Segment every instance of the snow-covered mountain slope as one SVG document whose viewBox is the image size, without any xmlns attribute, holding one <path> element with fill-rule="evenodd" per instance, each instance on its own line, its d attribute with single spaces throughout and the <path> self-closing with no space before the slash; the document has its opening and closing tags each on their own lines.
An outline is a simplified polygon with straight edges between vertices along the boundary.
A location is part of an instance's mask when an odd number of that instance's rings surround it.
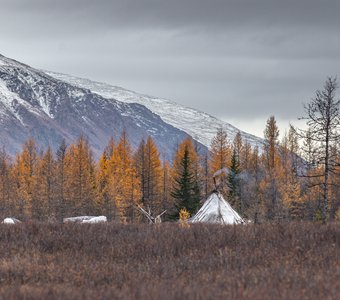
<svg viewBox="0 0 340 300">
<path fill-rule="evenodd" d="M 14 154 L 21 149 L 21 145 L 26 141 L 28 137 L 32 137 L 37 141 L 39 148 L 45 148 L 49 145 L 55 150 L 64 137 L 68 143 L 74 142 L 80 135 L 86 135 L 97 159 L 111 136 L 117 140 L 122 131 L 126 131 L 133 146 L 137 146 L 141 139 L 149 135 L 153 137 L 163 157 L 171 160 L 173 152 L 178 142 L 187 137 L 186 133 L 166 123 L 158 116 L 142 105 L 134 103 L 127 103 L 105 98 L 84 88 L 59 80 L 31 67 L 0 55 L 0 146 L 4 145 L 10 154 Z"/>
<path fill-rule="evenodd" d="M 85 88 L 106 98 L 116 99 L 116 100 L 128 103 L 138 103 L 143 105 L 162 118 L 167 123 L 187 133 L 205 146 L 209 147 L 212 139 L 216 134 L 217 130 L 221 127 L 227 132 L 230 140 L 232 140 L 238 131 L 240 131 L 243 139 L 249 142 L 253 147 L 257 144 L 260 148 L 263 143 L 262 139 L 250 134 L 244 132 L 231 125 L 208 114 L 192 108 L 189 108 L 169 100 L 143 95 L 123 88 L 72 76 L 58 73 L 45 71 L 46 73 L 55 78 L 79 87 Z"/>
</svg>

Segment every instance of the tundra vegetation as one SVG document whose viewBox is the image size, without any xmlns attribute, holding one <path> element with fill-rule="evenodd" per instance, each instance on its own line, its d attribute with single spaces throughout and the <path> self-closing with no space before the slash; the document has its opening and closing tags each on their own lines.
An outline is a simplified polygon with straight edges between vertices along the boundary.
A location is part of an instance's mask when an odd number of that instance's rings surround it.
<svg viewBox="0 0 340 300">
<path fill-rule="evenodd" d="M 0 225 L 0 299 L 215 299 L 339 299 L 340 287 L 340 228 L 339 224 L 329 223 L 325 225 L 308 222 L 288 222 L 253 225 L 242 225 L 226 226 L 207 224 L 197 224 L 186 226 L 176 223 L 164 223 L 159 225 L 137 224 L 57 224 L 35 223 L 12 225 Z"/>
</svg>

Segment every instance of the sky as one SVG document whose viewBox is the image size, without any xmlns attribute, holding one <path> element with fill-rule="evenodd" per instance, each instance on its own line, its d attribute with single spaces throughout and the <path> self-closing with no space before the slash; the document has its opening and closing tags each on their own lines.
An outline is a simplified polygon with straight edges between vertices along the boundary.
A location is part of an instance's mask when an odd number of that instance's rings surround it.
<svg viewBox="0 0 340 300">
<path fill-rule="evenodd" d="M 282 132 L 299 117 L 304 114 L 303 105 L 315 95 L 315 91 L 322 88 L 327 76 L 340 76 L 340 0 L 334 0 L 171 0 L 0 0 L 0 53 L 37 68 L 74 75 L 123 87 L 134 91 L 175 101 L 211 114 L 255 135 L 262 136 L 266 121 L 271 115 L 275 116 Z"/>
</svg>

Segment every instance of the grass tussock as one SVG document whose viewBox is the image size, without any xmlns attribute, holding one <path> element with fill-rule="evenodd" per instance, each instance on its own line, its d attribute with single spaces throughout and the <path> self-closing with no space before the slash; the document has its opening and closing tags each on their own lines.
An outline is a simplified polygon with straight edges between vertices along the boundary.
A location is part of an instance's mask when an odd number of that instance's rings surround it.
<svg viewBox="0 0 340 300">
<path fill-rule="evenodd" d="M 0 225 L 0 299 L 112 299 L 116 298 L 129 299 L 334 299 L 340 298 L 340 224 L 319 225 L 306 223 L 230 226 L 197 225 L 187 228 L 174 224 L 163 224 L 158 226 L 103 224 L 92 225 L 80 224 L 33 224 Z"/>
</svg>

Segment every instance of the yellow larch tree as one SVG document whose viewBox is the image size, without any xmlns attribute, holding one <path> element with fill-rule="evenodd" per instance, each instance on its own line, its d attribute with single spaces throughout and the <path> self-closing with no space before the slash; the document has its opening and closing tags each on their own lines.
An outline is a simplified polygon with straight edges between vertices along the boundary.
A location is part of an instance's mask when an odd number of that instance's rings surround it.
<svg viewBox="0 0 340 300">
<path fill-rule="evenodd" d="M 36 201 L 34 193 L 35 191 L 36 175 L 38 160 L 38 156 L 35 141 L 30 137 L 23 146 L 22 152 L 17 155 L 13 170 L 17 179 L 16 191 L 17 199 L 17 206 L 21 214 L 26 218 L 31 218 L 35 219 L 39 218 L 38 209 L 38 204 Z"/>
<path fill-rule="evenodd" d="M 63 222 L 63 218 L 65 217 L 67 212 L 66 209 L 67 208 L 66 203 L 66 188 L 68 180 L 67 173 L 66 163 L 67 147 L 65 139 L 62 140 L 56 152 L 55 180 L 55 191 L 56 213 L 56 217 L 59 222 Z"/>
<path fill-rule="evenodd" d="M 212 173 L 214 173 L 219 170 L 220 170 L 229 166 L 231 159 L 231 146 L 228 140 L 228 137 L 226 132 L 222 127 L 220 128 L 219 128 L 216 134 L 211 143 L 210 152 L 210 168 Z"/>
<path fill-rule="evenodd" d="M 109 185 L 110 181 L 109 165 L 109 161 L 113 153 L 113 148 L 111 152 L 104 152 L 101 156 L 98 163 L 96 174 L 96 186 L 97 190 L 96 201 L 96 207 L 98 212 L 108 217 L 109 221 L 110 220 L 114 219 L 115 215 L 115 204 L 112 198 L 111 198 Z M 107 153 L 112 153 L 109 157 Z"/>
<path fill-rule="evenodd" d="M 141 194 L 141 204 L 144 204 L 145 191 L 146 187 L 146 164 L 145 149 L 146 145 L 144 140 L 143 138 L 140 142 L 138 147 L 133 156 L 133 163 L 136 170 L 137 176 L 140 182 Z"/>
<path fill-rule="evenodd" d="M 243 151 L 244 147 L 242 137 L 240 131 L 238 131 L 235 136 L 233 142 L 233 149 L 235 152 L 236 159 L 237 159 L 241 167 L 241 163 Z"/>
<path fill-rule="evenodd" d="M 221 127 L 218 130 L 215 137 L 213 138 L 210 149 L 210 164 L 209 162 L 211 174 L 214 175 L 218 171 L 230 167 L 231 158 L 232 154 L 232 149 L 231 145 L 228 140 L 227 132 Z M 227 197 L 229 190 L 227 184 L 227 177 L 225 172 L 221 172 L 217 178 L 214 177 L 215 183 L 222 194 Z"/>
<path fill-rule="evenodd" d="M 109 170 L 110 174 L 109 181 L 109 188 L 111 197 L 115 202 L 118 212 L 120 221 L 123 223 L 135 221 L 135 208 L 136 204 L 140 203 L 141 196 L 140 185 L 140 181 L 138 178 L 136 169 L 133 163 L 131 146 L 128 140 L 127 134 L 124 130 L 116 147 L 114 148 L 112 156 L 109 161 Z"/>
<path fill-rule="evenodd" d="M 35 187 L 35 197 L 37 204 L 37 213 L 40 220 L 44 219 L 47 220 L 56 220 L 56 209 L 57 209 L 55 201 L 55 185 L 56 165 L 54 160 L 52 151 L 50 147 L 48 147 L 47 151 L 40 157 L 37 166 L 37 175 Z"/>
<path fill-rule="evenodd" d="M 198 156 L 193 143 L 192 138 L 188 137 L 189 138 L 184 139 L 182 143 L 179 144 L 178 149 L 175 155 L 175 157 L 173 163 L 172 173 L 174 174 L 175 173 L 182 168 L 181 163 L 185 150 L 188 150 L 188 154 L 190 158 L 191 163 L 190 164 L 190 172 L 195 175 L 197 165 L 198 157 Z"/>
<path fill-rule="evenodd" d="M 10 215 L 14 212 L 13 201 L 12 185 L 11 170 L 10 160 L 4 148 L 0 151 L 0 213 L 2 217 L 5 217 L 6 215 Z"/>
<path fill-rule="evenodd" d="M 142 191 L 142 199 L 144 207 L 150 207 L 151 211 L 155 214 L 160 213 L 161 207 L 161 189 L 162 171 L 160 157 L 157 147 L 151 137 L 148 137 L 144 149 L 144 181 L 142 185 L 144 188 Z"/>
<path fill-rule="evenodd" d="M 65 158 L 65 164 L 67 180 L 65 196 L 66 198 L 65 205 L 68 211 L 74 215 L 87 214 L 93 214 L 95 211 L 95 184 L 94 163 L 91 150 L 85 137 L 81 136 L 75 144 L 70 145 Z"/>
</svg>

